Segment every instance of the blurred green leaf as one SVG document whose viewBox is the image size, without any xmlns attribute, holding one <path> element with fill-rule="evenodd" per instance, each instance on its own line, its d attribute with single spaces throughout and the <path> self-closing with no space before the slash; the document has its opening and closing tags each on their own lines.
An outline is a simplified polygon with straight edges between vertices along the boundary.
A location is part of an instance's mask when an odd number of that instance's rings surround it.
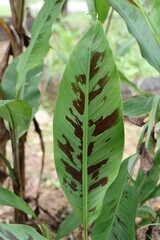
<svg viewBox="0 0 160 240">
<path fill-rule="evenodd" d="M 102 1 L 96 0 L 87 0 L 88 7 L 91 14 L 94 20 L 96 20 L 98 18 L 101 23 L 104 23 L 105 19 L 106 20 L 110 7 L 110 6 L 107 2 L 106 0 L 100 0 Z M 96 12 L 99 15 L 97 16 L 96 17 Z"/>
<path fill-rule="evenodd" d="M 143 205 L 144 206 L 139 206 L 137 210 L 137 217 L 139 217 L 143 219 L 149 219 L 149 218 L 153 221 L 155 221 L 157 216 L 157 213 L 150 207 Z"/>
<path fill-rule="evenodd" d="M 58 240 L 68 235 L 78 227 L 81 225 L 81 221 L 80 220 L 74 212 L 72 213 L 66 217 L 66 218 L 60 225 L 58 230 L 57 235 L 55 240 Z"/>
<path fill-rule="evenodd" d="M 140 47 L 141 53 L 144 58 L 155 68 L 160 72 L 160 46 L 157 41 L 154 34 L 154 29 L 152 29 L 147 20 L 143 14 L 136 6 L 128 2 L 130 1 L 122 0 L 117 0 L 119 1 L 112 0 L 108 0 L 108 1 L 115 10 L 119 13 L 126 23 L 127 26 L 129 31 L 136 39 Z"/>
<path fill-rule="evenodd" d="M 36 216 L 34 212 L 25 201 L 16 195 L 12 192 L 2 187 L 0 187 L 0 205 L 9 206 L 13 207 L 14 208 L 18 209 L 35 218 Z"/>
<path fill-rule="evenodd" d="M 132 117 L 142 117 L 150 113 L 151 112 L 154 100 L 154 96 L 134 96 L 130 98 L 123 101 L 123 112 L 125 116 Z"/>
<path fill-rule="evenodd" d="M 0 224 L 0 238 L 3 240 L 48 240 L 34 230 L 33 228 L 25 225 L 17 224 Z"/>
</svg>

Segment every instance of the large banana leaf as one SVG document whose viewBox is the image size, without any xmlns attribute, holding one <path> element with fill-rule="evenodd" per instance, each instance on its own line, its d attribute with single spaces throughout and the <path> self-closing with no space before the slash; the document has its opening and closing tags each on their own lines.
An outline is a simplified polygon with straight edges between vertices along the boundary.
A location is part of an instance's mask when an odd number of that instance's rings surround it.
<svg viewBox="0 0 160 240">
<path fill-rule="evenodd" d="M 93 229 L 92 236 L 92 240 L 102 239 L 105 240 L 121 239 L 126 240 L 135 240 L 135 227 L 134 223 L 136 214 L 137 203 L 138 203 L 137 199 L 138 193 L 135 188 L 131 187 L 128 182 L 128 169 L 129 161 L 136 162 L 138 155 L 136 154 L 125 160 L 122 164 L 118 175 L 116 179 L 107 191 L 104 199 L 104 203 L 101 215 L 95 222 Z"/>
<path fill-rule="evenodd" d="M 121 109 L 120 86 L 119 79 L 113 57 L 101 24 L 98 20 L 88 31 L 79 42 L 70 58 L 69 62 L 65 70 L 63 78 L 61 82 L 54 118 L 54 152 L 56 168 L 58 173 L 60 182 L 65 193 L 68 199 L 85 226 L 99 216 L 101 210 L 102 204 L 106 189 L 111 185 L 118 173 L 123 151 L 124 138 L 123 123 Z"/>
<path fill-rule="evenodd" d="M 0 239 L 3 240 L 48 240 L 34 230 L 33 228 L 25 225 L 17 224 L 0 224 Z"/>
<path fill-rule="evenodd" d="M 106 20 L 110 7 L 110 6 L 107 2 L 106 0 L 100 0 L 102 1 L 96 0 L 86 0 L 87 2 L 88 7 L 91 14 L 93 18 L 94 19 L 98 18 L 100 22 L 104 23 L 105 19 Z"/>
<path fill-rule="evenodd" d="M 136 39 L 138 43 L 143 57 L 155 68 L 160 72 L 160 45 L 158 42 L 156 36 L 155 38 L 156 33 L 154 33 L 154 30 L 149 23 L 147 18 L 145 16 L 136 5 L 131 4 L 129 0 L 117 0 L 119 1 L 111 0 L 107 0 L 110 5 L 119 13 L 126 23 L 127 26 L 129 31 Z M 154 14 L 153 19 L 155 16 L 156 22 L 157 20 L 157 14 L 159 17 L 159 13 L 158 9 L 153 11 L 155 12 L 156 10 L 156 14 L 152 13 Z M 147 3 L 154 2 L 159 5 L 159 0 L 155 0 L 155 1 L 150 0 L 149 2 L 145 1 L 147 5 Z"/>
<path fill-rule="evenodd" d="M 16 94 L 17 98 L 23 98 L 25 85 L 26 77 L 27 72 L 39 65 L 42 64 L 43 60 L 49 49 L 49 41 L 51 34 L 51 29 L 53 22 L 58 16 L 60 12 L 62 6 L 64 2 L 64 0 L 46 0 L 33 25 L 31 33 L 31 41 L 29 46 L 24 53 L 20 56 L 17 67 L 17 77 Z"/>
</svg>

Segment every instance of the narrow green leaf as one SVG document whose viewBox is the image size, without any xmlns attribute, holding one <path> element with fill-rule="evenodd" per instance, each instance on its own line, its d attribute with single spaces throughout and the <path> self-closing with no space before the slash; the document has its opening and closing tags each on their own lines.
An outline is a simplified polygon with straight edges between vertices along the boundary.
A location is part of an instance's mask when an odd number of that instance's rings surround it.
<svg viewBox="0 0 160 240">
<path fill-rule="evenodd" d="M 116 179 L 107 191 L 105 197 L 102 211 L 100 216 L 95 222 L 93 229 L 92 236 L 92 240 L 103 239 L 103 240 L 122 239 L 134 239 L 134 219 L 136 210 L 137 202 L 137 194 L 134 188 L 130 187 L 127 183 L 128 179 L 128 165 L 131 158 L 132 164 L 137 160 L 138 155 L 134 155 L 122 162 L 119 173 Z M 131 166 L 130 169 L 131 171 Z"/>
<path fill-rule="evenodd" d="M 25 201 L 16 195 L 12 192 L 2 187 L 0 187 L 0 205 L 9 206 L 13 207 L 14 208 L 18 209 L 35 218 L 36 216 L 34 212 Z"/>
<path fill-rule="evenodd" d="M 106 189 L 111 185 L 118 173 L 123 151 L 124 137 L 123 122 L 121 109 L 120 86 L 118 75 L 111 51 L 101 24 L 98 20 L 94 26 L 90 28 L 80 41 L 72 54 L 65 70 L 63 78 L 61 82 L 54 118 L 54 150 L 56 167 L 60 182 L 67 197 L 79 217 L 85 226 L 99 216 L 101 209 Z"/>
<path fill-rule="evenodd" d="M 110 5 L 108 4 L 106 0 L 100 0 L 102 1 L 96 0 L 87 0 L 88 7 L 91 14 L 94 20 L 97 18 L 98 18 L 101 23 L 104 23 L 107 17 L 110 7 Z M 96 12 L 97 14 L 99 16 L 96 16 Z"/>
<path fill-rule="evenodd" d="M 130 98 L 123 101 L 123 113 L 125 116 L 132 117 L 142 117 L 146 115 L 151 111 L 154 99 L 154 96 L 134 96 Z"/>
<path fill-rule="evenodd" d="M 154 167 L 147 175 L 143 173 L 144 172 L 140 169 L 136 180 L 138 188 L 139 194 L 139 202 L 142 204 L 150 198 L 149 196 L 154 192 L 157 187 L 157 185 L 160 175 L 160 169 L 158 167 Z"/>
<path fill-rule="evenodd" d="M 143 219 L 148 219 L 150 218 L 152 220 L 156 220 L 157 214 L 152 208 L 144 205 L 143 206 L 139 206 L 137 210 L 137 217 L 139 217 Z"/>
<path fill-rule="evenodd" d="M 160 97 L 158 96 L 154 96 L 154 98 L 151 111 L 150 114 L 150 118 L 148 124 L 148 128 L 146 137 L 145 144 L 146 149 L 148 149 L 149 145 L 150 138 L 154 127 L 155 127 L 156 121 L 156 115 L 158 106 L 160 102 Z"/>
<path fill-rule="evenodd" d="M 62 6 L 64 2 L 64 0 L 46 0 L 35 21 L 34 21 L 31 33 L 31 41 L 28 48 L 26 50 L 20 57 L 18 62 L 17 69 L 17 79 L 16 92 L 17 98 L 23 98 L 25 85 L 26 77 L 27 72 L 34 68 L 35 67 L 42 64 L 43 60 L 49 49 L 49 41 L 51 34 L 51 30 L 53 22 L 56 20 L 60 12 Z"/>
<path fill-rule="evenodd" d="M 5 240 L 48 240 L 42 236 L 38 233 L 31 227 L 25 225 L 17 224 L 0 224 L 0 239 Z"/>
<path fill-rule="evenodd" d="M 139 8 L 134 5 L 132 5 L 129 1 L 123 0 L 117 0 L 119 1 L 111 0 L 107 0 L 114 9 L 119 13 L 126 23 L 127 26 L 129 31 L 136 39 L 139 45 L 141 52 L 142 56 L 155 68 L 160 72 L 160 46 L 157 41 L 153 32 L 154 31 L 149 24 L 147 20 L 143 14 L 139 9 Z M 158 14 L 160 13 L 157 10 Z"/>
<path fill-rule="evenodd" d="M 66 217 L 66 218 L 60 225 L 58 230 L 57 235 L 55 240 L 59 240 L 63 237 L 64 237 L 68 235 L 78 227 L 81 225 L 81 221 L 80 220 L 74 212 L 72 213 Z"/>
</svg>

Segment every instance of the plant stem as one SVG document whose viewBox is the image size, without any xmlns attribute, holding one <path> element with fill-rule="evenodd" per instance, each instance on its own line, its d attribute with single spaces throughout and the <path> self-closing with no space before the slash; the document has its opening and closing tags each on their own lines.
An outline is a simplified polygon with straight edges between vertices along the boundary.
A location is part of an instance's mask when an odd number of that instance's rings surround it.
<svg viewBox="0 0 160 240">
<path fill-rule="evenodd" d="M 109 17 L 106 28 L 106 35 L 108 33 L 111 22 L 114 10 L 113 8 L 112 8 L 111 12 L 109 16 Z"/>
</svg>

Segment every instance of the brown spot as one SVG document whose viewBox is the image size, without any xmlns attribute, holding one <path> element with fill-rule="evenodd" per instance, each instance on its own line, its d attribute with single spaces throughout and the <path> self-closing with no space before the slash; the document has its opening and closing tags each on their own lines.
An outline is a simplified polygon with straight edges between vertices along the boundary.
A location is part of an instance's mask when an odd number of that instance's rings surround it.
<svg viewBox="0 0 160 240">
<path fill-rule="evenodd" d="M 95 141 L 94 142 L 90 142 L 88 146 L 88 156 L 90 156 L 93 150 Z"/>
<path fill-rule="evenodd" d="M 138 8 L 139 8 L 137 4 L 132 0 L 128 0 L 130 3 Z"/>
<path fill-rule="evenodd" d="M 76 110 L 82 115 L 84 112 L 84 108 L 85 96 L 82 90 L 77 83 L 72 83 L 72 87 L 73 91 L 77 94 L 78 98 L 73 100 L 73 104 Z"/>
<path fill-rule="evenodd" d="M 90 174 L 100 169 L 100 167 L 104 165 L 108 162 L 108 158 L 104 160 L 103 160 L 100 162 L 89 167 L 88 170 L 88 174 Z"/>
<path fill-rule="evenodd" d="M 53 17 L 50 15 L 48 15 L 47 20 L 48 21 Z"/>
<path fill-rule="evenodd" d="M 89 210 L 90 213 L 94 213 L 96 211 L 96 207 L 93 208 Z"/>
<path fill-rule="evenodd" d="M 63 1 L 61 0 L 56 0 L 56 4 L 61 3 Z"/>
<path fill-rule="evenodd" d="M 70 160 L 75 164 L 72 153 L 74 152 L 74 150 L 71 145 L 67 138 L 63 135 L 61 136 L 65 139 L 66 143 L 64 145 L 62 142 L 58 141 L 58 145 L 61 150 L 66 154 L 69 159 Z"/>
<path fill-rule="evenodd" d="M 68 164 L 65 160 L 61 159 L 65 166 L 66 171 L 70 174 L 73 178 L 74 179 L 80 183 L 82 184 L 82 173 L 77 170 L 73 167 Z"/>
<path fill-rule="evenodd" d="M 105 86 L 109 80 L 108 73 L 104 76 L 104 77 L 100 79 L 96 85 L 96 87 L 95 85 L 93 89 L 89 94 L 89 102 L 90 102 L 97 96 L 102 92 Z M 98 84 L 99 88 L 97 90 L 97 86 Z"/>
<path fill-rule="evenodd" d="M 114 233 L 113 234 L 115 239 L 118 240 L 119 240 L 118 236 Z"/>
<path fill-rule="evenodd" d="M 96 164 L 89 167 L 88 170 L 88 174 L 92 174 L 93 172 L 92 179 L 94 179 L 96 180 L 98 178 L 99 174 L 100 167 L 104 165 L 108 162 L 108 157 L 106 160 L 102 160 L 102 161 Z"/>
<path fill-rule="evenodd" d="M 63 179 L 63 184 L 66 185 L 68 183 L 65 177 Z"/>
<path fill-rule="evenodd" d="M 89 122 L 89 126 L 91 126 L 95 124 L 95 129 L 92 135 L 92 136 L 96 136 L 100 134 L 109 129 L 117 123 L 119 118 L 119 109 L 116 109 L 112 114 L 108 116 L 103 119 L 103 116 L 98 119 L 98 120 L 94 122 L 91 119 Z"/>
<path fill-rule="evenodd" d="M 90 192 L 96 188 L 102 186 L 102 187 L 107 184 L 108 180 L 108 179 L 109 178 L 105 177 L 103 178 L 97 182 L 93 184 L 90 186 L 88 191 Z"/>
<path fill-rule="evenodd" d="M 92 180 L 93 179 L 97 180 L 99 176 L 99 170 L 98 170 L 94 172 L 92 176 Z"/>
<path fill-rule="evenodd" d="M 128 199 L 128 192 L 126 191 L 123 192 L 124 197 Z"/>
<path fill-rule="evenodd" d="M 71 124 L 75 129 L 74 133 L 75 133 L 76 136 L 80 139 L 81 143 L 82 146 L 83 131 L 82 126 L 83 124 L 76 115 L 74 115 L 72 110 L 70 107 L 69 111 L 70 109 L 71 115 L 75 117 L 75 121 L 74 121 L 70 118 L 67 116 L 66 117 L 67 121 L 71 123 Z"/>
<path fill-rule="evenodd" d="M 125 225 L 123 221 L 116 215 L 117 220 L 119 224 L 121 224 L 124 228 L 125 226 Z"/>
<path fill-rule="evenodd" d="M 94 75 L 96 75 L 100 67 L 98 66 L 97 65 L 98 62 L 101 58 L 101 62 L 102 61 L 105 55 L 105 52 L 95 52 L 95 54 L 94 52 L 91 60 L 90 73 L 90 79 L 92 79 Z"/>
<path fill-rule="evenodd" d="M 110 141 L 111 139 L 112 138 L 108 138 L 105 142 L 106 143 Z"/>
<path fill-rule="evenodd" d="M 77 191 L 78 189 L 77 188 L 77 184 L 76 186 L 75 182 L 72 181 L 69 185 L 73 191 Z"/>
<path fill-rule="evenodd" d="M 106 102 L 107 100 L 107 96 L 106 96 L 100 101 Z"/>
<path fill-rule="evenodd" d="M 86 75 L 84 74 L 79 74 L 81 75 L 77 75 L 76 78 L 77 82 L 80 82 L 82 84 L 86 84 Z"/>
</svg>

